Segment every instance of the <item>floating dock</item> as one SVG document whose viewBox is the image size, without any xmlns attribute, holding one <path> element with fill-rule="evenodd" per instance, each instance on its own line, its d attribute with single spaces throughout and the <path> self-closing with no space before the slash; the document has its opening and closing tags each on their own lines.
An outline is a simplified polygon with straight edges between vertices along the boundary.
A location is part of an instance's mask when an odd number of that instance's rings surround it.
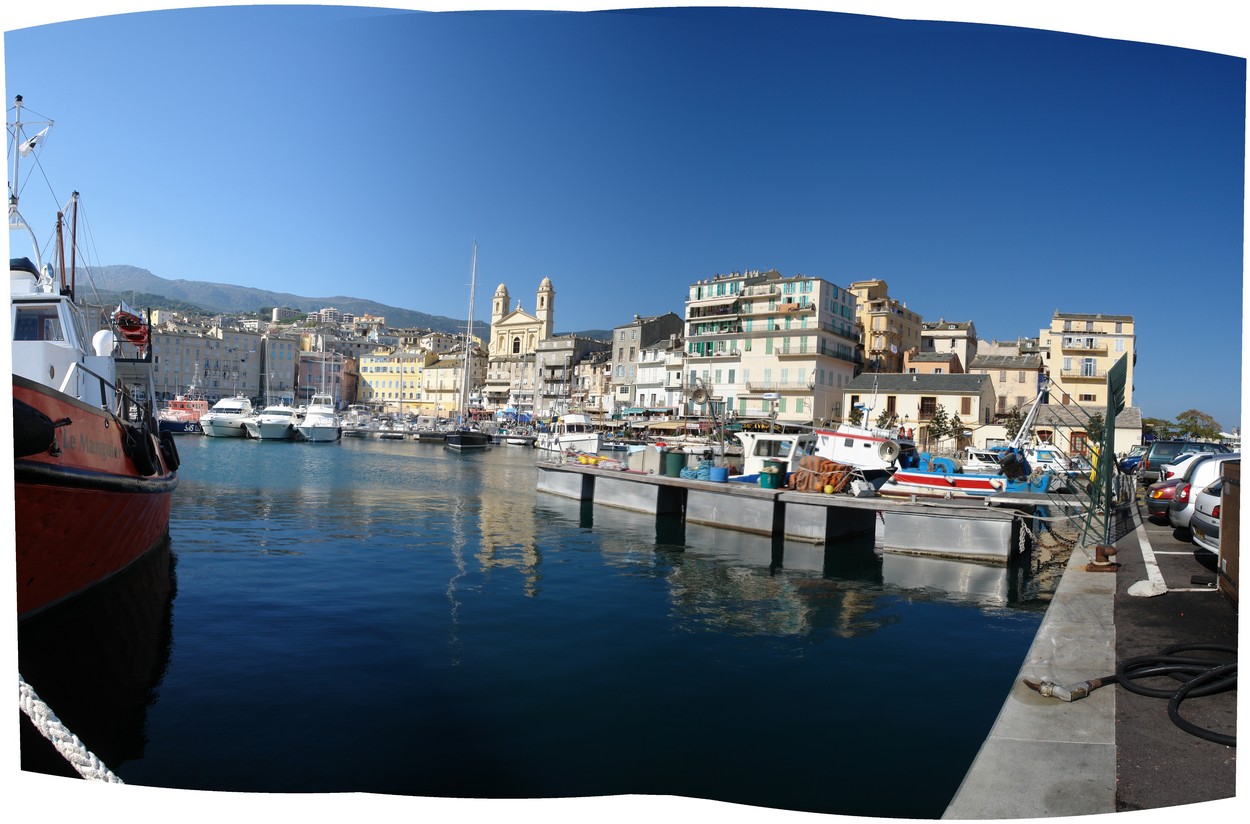
<svg viewBox="0 0 1250 824">
<path fill-rule="evenodd" d="M 903 499 L 843 494 L 817 494 L 765 488 L 749 483 L 700 481 L 646 472 L 604 469 L 582 464 L 539 462 L 537 490 L 554 495 L 657 516 L 680 516 L 689 523 L 820 544 L 874 531 L 877 517 L 883 520 L 885 550 L 1002 564 L 1027 546 L 1027 536 L 1038 532 L 1039 507 L 1053 507 L 1057 502 L 1051 497 L 1018 493 L 1004 493 L 983 498 Z M 1061 502 L 1066 506 L 1080 507 L 1079 499 Z"/>
</svg>

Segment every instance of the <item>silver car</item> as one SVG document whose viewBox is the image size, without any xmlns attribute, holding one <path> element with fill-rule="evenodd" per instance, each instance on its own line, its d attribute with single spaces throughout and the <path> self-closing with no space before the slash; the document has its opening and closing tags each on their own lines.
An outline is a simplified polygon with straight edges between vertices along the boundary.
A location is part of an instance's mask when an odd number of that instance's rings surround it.
<svg viewBox="0 0 1250 824">
<path fill-rule="evenodd" d="M 1240 461 L 1240 453 L 1202 455 L 1190 463 L 1183 473 L 1182 482 L 1177 486 L 1169 511 L 1169 520 L 1173 527 L 1180 529 L 1188 529 L 1194 509 L 1194 501 L 1200 491 L 1204 489 L 1221 476 L 1222 466 L 1227 461 Z"/>
<path fill-rule="evenodd" d="M 1219 553 L 1220 517 L 1222 490 L 1222 478 L 1219 478 L 1196 495 L 1194 502 L 1194 510 L 1189 524 L 1193 542 L 1204 549 Z"/>
</svg>

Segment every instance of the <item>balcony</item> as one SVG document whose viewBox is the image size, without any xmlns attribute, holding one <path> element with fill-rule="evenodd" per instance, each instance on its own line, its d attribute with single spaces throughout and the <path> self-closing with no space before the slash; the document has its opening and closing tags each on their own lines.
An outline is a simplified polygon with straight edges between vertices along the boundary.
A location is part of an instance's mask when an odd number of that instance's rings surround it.
<svg viewBox="0 0 1250 824">
<path fill-rule="evenodd" d="M 1074 339 L 1064 338 L 1061 344 L 1062 351 L 1067 352 L 1072 352 L 1089 353 L 1097 355 L 1105 356 L 1109 350 L 1106 342 L 1098 339 L 1090 339 L 1086 338 Z"/>
<path fill-rule="evenodd" d="M 807 393 L 814 390 L 814 382 L 801 383 L 797 382 L 755 381 L 748 381 L 746 385 L 746 391 L 750 393 L 774 392 L 781 393 Z"/>
<path fill-rule="evenodd" d="M 1061 370 L 1060 376 L 1061 380 L 1082 381 L 1106 381 L 1107 370 L 1075 369 L 1073 370 Z"/>
</svg>

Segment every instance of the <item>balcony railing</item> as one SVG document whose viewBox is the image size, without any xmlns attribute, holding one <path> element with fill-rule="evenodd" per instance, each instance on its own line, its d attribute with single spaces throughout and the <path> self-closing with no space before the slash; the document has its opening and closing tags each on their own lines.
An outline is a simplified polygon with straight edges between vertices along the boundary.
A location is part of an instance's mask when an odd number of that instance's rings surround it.
<svg viewBox="0 0 1250 824">
<path fill-rule="evenodd" d="M 1061 345 L 1063 351 L 1084 352 L 1095 353 L 1105 355 L 1108 351 L 1108 347 L 1106 341 L 1070 340 L 1064 340 Z"/>
<path fill-rule="evenodd" d="M 759 392 L 802 393 L 814 391 L 814 382 L 801 383 L 797 382 L 753 381 L 747 381 L 746 390 L 752 393 Z"/>
<path fill-rule="evenodd" d="M 1061 378 L 1065 380 L 1102 381 L 1106 379 L 1107 371 L 1103 370 L 1076 369 L 1072 370 L 1061 370 Z"/>
</svg>

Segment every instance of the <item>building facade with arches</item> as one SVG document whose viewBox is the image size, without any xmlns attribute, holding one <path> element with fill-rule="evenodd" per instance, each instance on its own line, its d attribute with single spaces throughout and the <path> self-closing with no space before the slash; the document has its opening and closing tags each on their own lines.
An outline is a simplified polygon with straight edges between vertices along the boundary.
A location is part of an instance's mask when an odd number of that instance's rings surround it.
<svg viewBox="0 0 1250 824">
<path fill-rule="evenodd" d="M 519 300 L 514 309 L 510 294 L 505 284 L 499 284 L 492 298 L 490 339 L 488 349 L 488 360 L 483 396 L 488 408 L 501 409 L 510 407 L 519 412 L 534 413 L 538 380 L 536 356 L 540 343 L 553 337 L 555 291 L 549 277 L 543 277 L 536 292 L 533 313 L 525 312 Z"/>
</svg>

